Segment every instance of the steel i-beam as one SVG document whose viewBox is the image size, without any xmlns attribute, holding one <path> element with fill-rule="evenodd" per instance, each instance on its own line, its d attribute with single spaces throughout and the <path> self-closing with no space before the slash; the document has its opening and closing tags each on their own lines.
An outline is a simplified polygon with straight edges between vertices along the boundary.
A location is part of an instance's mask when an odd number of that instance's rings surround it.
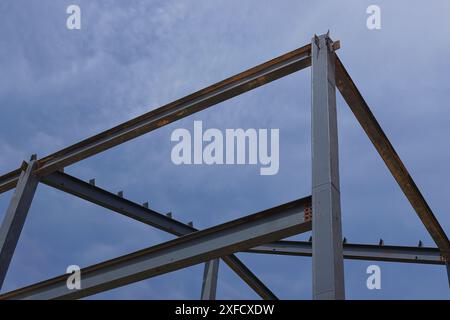
<svg viewBox="0 0 450 320">
<path fill-rule="evenodd" d="M 312 203 L 313 219 L 312 234 L 313 242 L 312 246 L 313 252 L 312 260 L 313 274 L 313 299 L 345 299 L 343 263 L 340 200 L 337 122 L 335 84 L 335 55 L 331 39 L 326 35 L 312 38 L 312 177 Z"/>
<path fill-rule="evenodd" d="M 291 236 L 311 230 L 311 220 L 305 213 L 305 209 L 309 204 L 309 197 L 294 201 L 254 214 L 200 231 L 142 250 L 85 268 L 81 269 L 81 289 L 69 289 L 66 283 L 68 278 L 67 274 L 24 288 L 0 295 L 0 299 L 77 299 L 159 275 L 211 260 L 256 246 Z"/>
<path fill-rule="evenodd" d="M 31 160 L 28 164 L 24 163 L 17 185 L 12 197 L 0 228 L 0 289 L 2 286 L 5 278 L 19 238 L 22 230 L 38 184 L 38 180 L 33 174 L 36 164 L 36 160 Z"/>
<path fill-rule="evenodd" d="M 219 259 L 214 259 L 205 263 L 201 293 L 201 300 L 216 300 L 216 293 L 218 277 Z"/>
<path fill-rule="evenodd" d="M 443 229 L 434 215 L 431 209 L 392 145 L 387 137 L 351 78 L 341 61 L 336 56 L 336 84 L 342 96 L 350 108 L 385 163 L 405 195 L 411 204 L 432 238 L 442 252 L 444 256 L 450 257 L 450 242 Z"/>
<path fill-rule="evenodd" d="M 177 236 L 186 235 L 198 231 L 195 227 L 181 222 L 162 214 L 142 205 L 133 202 L 101 188 L 90 183 L 85 182 L 64 172 L 57 171 L 41 178 L 41 182 L 54 188 L 68 193 L 126 216 Z M 263 299 L 268 300 L 276 300 L 277 296 L 248 268 L 234 255 L 232 254 L 227 256 L 221 257 L 223 261 L 246 283 Z M 310 196 L 306 199 L 310 203 Z"/>
<path fill-rule="evenodd" d="M 446 265 L 447 273 L 449 288 L 450 286 L 450 262 L 448 261 L 446 261 Z"/>
<path fill-rule="evenodd" d="M 371 261 L 378 261 L 404 263 L 431 264 L 432 265 L 444 265 L 445 262 L 438 248 L 401 246 L 346 243 L 343 246 L 343 253 L 344 259 Z M 252 253 L 283 255 L 312 257 L 312 243 L 308 241 L 278 241 L 271 243 L 258 246 L 246 251 Z"/>
<path fill-rule="evenodd" d="M 38 160 L 37 174 L 41 176 L 58 170 L 130 140 L 180 119 L 256 88 L 290 74 L 308 67 L 311 63 L 310 52 L 310 44 L 287 53 L 198 91 L 119 125 Z M 16 185 L 20 172 L 19 168 L 0 177 L 0 194 L 12 188 Z"/>
<path fill-rule="evenodd" d="M 446 261 L 450 263 L 450 242 L 445 232 L 425 199 L 405 166 L 387 137 L 361 94 L 340 60 L 336 56 L 336 84 L 342 96 L 352 111 L 388 168 L 430 235 L 437 245 Z M 449 277 L 449 286 L 450 284 L 450 275 Z"/>
</svg>

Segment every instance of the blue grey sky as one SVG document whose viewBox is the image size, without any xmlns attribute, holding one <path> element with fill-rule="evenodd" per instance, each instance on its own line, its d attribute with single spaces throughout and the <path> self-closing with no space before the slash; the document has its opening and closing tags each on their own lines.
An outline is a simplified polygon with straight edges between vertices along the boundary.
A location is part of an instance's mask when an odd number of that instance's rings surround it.
<svg viewBox="0 0 450 320">
<path fill-rule="evenodd" d="M 332 39 L 341 40 L 340 57 L 447 233 L 450 229 L 449 199 L 450 159 L 449 137 L 450 65 L 450 3 L 444 0 L 431 2 L 415 1 L 174 1 L 0 0 L 0 172 L 5 173 L 16 168 L 33 153 L 43 156 L 260 63 L 308 43 L 313 35 L 330 31 Z M 171 211 L 176 219 L 204 228 L 309 195 L 311 186 L 310 113 L 310 69 L 281 79 L 66 168 L 66 172 L 86 180 L 95 177 L 98 185 L 113 192 L 124 190 L 125 197 L 137 202 L 149 201 L 152 208 L 161 212 Z M 7 291 L 64 273 L 69 264 L 86 266 L 174 238 L 167 234 L 46 186 L 39 186 L 2 291 Z M 343 232 L 349 242 L 376 244 L 379 238 L 392 245 L 416 245 L 421 239 L 427 247 L 435 245 L 347 106 L 338 94 L 338 114 Z M 260 176 L 258 166 L 176 166 L 171 161 L 170 133 L 177 128 L 192 129 L 194 120 L 202 120 L 205 128 L 280 128 L 280 170 L 276 176 Z M 377 262 L 382 271 L 382 290 L 368 290 L 366 269 L 372 262 L 345 261 L 346 293 L 348 299 L 450 299 L 445 267 Z M 281 299 L 311 299 L 311 258 L 237 254 Z M 105 299 L 199 299 L 204 265 L 198 265 L 90 297 Z M 257 298 L 256 294 L 222 262 L 219 268 L 218 299 Z M 82 30 L 68 30 L 66 9 L 71 3 L 81 6 Z M 382 30 L 368 30 L 366 9 L 372 3 L 381 7 Z M 0 195 L 0 219 L 6 210 L 12 191 Z M 294 239 L 308 239 L 309 233 Z"/>
</svg>

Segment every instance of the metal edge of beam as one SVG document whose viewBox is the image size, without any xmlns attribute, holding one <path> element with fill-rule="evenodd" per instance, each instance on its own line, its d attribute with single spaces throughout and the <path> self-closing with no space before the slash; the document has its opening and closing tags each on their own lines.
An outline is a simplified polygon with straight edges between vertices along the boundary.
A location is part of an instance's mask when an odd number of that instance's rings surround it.
<svg viewBox="0 0 450 320">
<path fill-rule="evenodd" d="M 305 220 L 304 208 L 308 203 L 308 198 L 303 198 L 269 209 L 200 231 L 163 243 L 88 267 L 81 270 L 81 289 L 75 290 L 68 289 L 66 283 L 68 275 L 62 275 L 33 285 L 0 295 L 0 299 L 77 299 L 183 268 L 187 267 L 239 251 L 245 250 L 258 245 L 311 230 L 311 220 Z"/>
<path fill-rule="evenodd" d="M 178 236 L 198 231 L 198 229 L 156 212 L 117 195 L 83 181 L 66 173 L 56 172 L 42 178 L 42 182 L 52 187 L 114 211 L 157 228 Z M 445 264 L 437 248 L 394 246 L 383 246 L 359 244 L 344 244 L 344 258 L 364 260 L 433 264 Z M 307 256 L 311 256 L 311 242 L 278 241 L 274 243 L 264 245 L 245 251 L 247 252 L 271 254 Z M 257 278 L 251 272 L 235 255 L 221 257 L 228 265 L 235 272 L 264 299 L 278 299 L 275 295 Z M 359 248 L 368 253 L 357 255 L 353 252 Z M 385 252 L 389 255 L 383 254 Z"/>
<path fill-rule="evenodd" d="M 144 134 L 163 126 L 241 94 L 280 78 L 305 68 L 311 66 L 310 50 L 311 52 L 311 44 L 302 47 L 282 55 L 189 95 L 144 114 L 54 153 L 39 160 L 35 174 L 44 175 L 58 170 Z M 0 194 L 15 187 L 19 174 L 17 169 L 0 177 Z"/>
<path fill-rule="evenodd" d="M 16 186 L 20 175 L 22 170 L 22 168 L 18 168 L 18 169 L 12 171 L 4 175 L 0 176 L 0 194 L 12 189 Z"/>
<path fill-rule="evenodd" d="M 332 41 L 327 34 L 312 37 L 311 95 L 311 149 L 312 165 L 311 184 L 313 220 L 312 227 L 312 282 L 313 300 L 345 300 L 344 263 L 342 249 L 342 226 L 340 196 L 338 140 L 335 77 L 335 53 L 333 49 Z"/>
<path fill-rule="evenodd" d="M 56 171 L 41 178 L 41 182 L 56 189 L 70 194 L 100 206 L 116 212 L 128 217 L 177 236 L 185 235 L 199 230 L 198 229 L 161 214 L 151 209 L 126 199 L 99 187 L 88 183 L 66 173 L 60 171 Z"/>
<path fill-rule="evenodd" d="M 438 248 L 424 247 L 395 246 L 360 244 L 355 244 L 345 243 L 343 246 L 343 254 L 345 259 L 356 260 L 379 261 L 405 263 L 432 264 L 433 265 L 445 265 L 445 262 Z M 307 241 L 277 241 L 272 243 L 258 246 L 248 250 L 246 252 L 250 253 L 286 255 L 312 257 L 312 243 Z"/>
<path fill-rule="evenodd" d="M 341 94 L 387 166 L 429 233 L 446 259 L 450 259 L 450 243 L 448 238 L 425 199 L 387 137 L 364 99 L 339 58 L 336 56 L 336 84 Z"/>
<path fill-rule="evenodd" d="M 277 296 L 246 266 L 236 255 L 232 254 L 227 256 L 221 257 L 222 259 L 228 266 L 231 269 L 245 282 L 262 298 L 265 300 L 278 300 Z"/>
<path fill-rule="evenodd" d="M 41 182 L 54 188 L 73 195 L 85 200 L 116 212 L 126 216 L 177 236 L 181 236 L 198 231 L 198 229 L 150 209 L 93 185 L 83 181 L 66 173 L 57 171 L 41 178 Z M 245 282 L 262 298 L 268 300 L 276 300 L 277 296 L 249 269 L 234 255 L 231 255 L 222 257 L 223 261 Z"/>
<path fill-rule="evenodd" d="M 214 259 L 209 261 L 205 262 L 202 284 L 200 299 L 203 300 L 216 300 L 217 283 L 218 279 L 219 259 Z"/>
<path fill-rule="evenodd" d="M 0 227 L 0 288 L 2 287 L 12 259 L 23 228 L 34 196 L 39 182 L 38 178 L 32 173 L 36 165 L 36 160 L 31 160 L 29 164 L 25 170 L 21 172 L 18 182 L 10 201 Z"/>
</svg>

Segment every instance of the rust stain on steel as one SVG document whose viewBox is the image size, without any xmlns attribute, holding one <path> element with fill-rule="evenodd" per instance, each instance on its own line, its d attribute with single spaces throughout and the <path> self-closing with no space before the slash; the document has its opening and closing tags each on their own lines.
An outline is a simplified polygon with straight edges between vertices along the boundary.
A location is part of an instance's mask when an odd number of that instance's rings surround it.
<svg viewBox="0 0 450 320">
<path fill-rule="evenodd" d="M 336 85 L 355 116 L 387 166 L 429 233 L 446 259 L 450 259 L 450 242 L 446 235 L 425 199 L 387 137 L 351 78 L 339 58 L 336 55 Z"/>
<path fill-rule="evenodd" d="M 45 157 L 39 160 L 37 168 L 34 173 L 38 175 L 45 175 L 98 153 L 143 134 L 218 103 L 274 80 L 307 67 L 311 64 L 310 54 L 311 50 L 311 44 L 302 47 L 282 55 L 196 92 L 116 126 Z M 5 175 L 0 177 L 0 193 L 15 187 L 19 175 L 17 169 Z M 208 94 L 234 84 L 237 86 L 206 98 L 204 101 L 194 101 Z M 177 107 L 193 101 L 193 105 L 179 112 L 174 111 Z M 240 80 L 244 80 L 254 75 L 258 78 L 239 85 Z M 257 77 L 259 72 L 267 70 L 268 74 Z M 166 117 L 152 122 L 152 117 Z M 289 64 L 289 62 L 297 57 L 301 59 Z M 279 69 L 275 68 L 282 63 L 287 64 Z M 164 113 L 175 112 L 174 114 L 164 116 Z M 275 67 L 274 71 L 269 69 Z"/>
</svg>

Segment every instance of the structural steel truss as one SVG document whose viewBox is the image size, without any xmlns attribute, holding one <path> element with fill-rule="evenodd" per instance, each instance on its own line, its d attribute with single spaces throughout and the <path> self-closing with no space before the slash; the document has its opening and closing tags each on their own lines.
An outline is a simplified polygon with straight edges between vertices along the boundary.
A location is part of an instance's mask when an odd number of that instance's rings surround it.
<svg viewBox="0 0 450 320">
<path fill-rule="evenodd" d="M 200 263 L 205 263 L 201 295 L 201 299 L 215 299 L 220 258 L 263 299 L 278 299 L 233 253 L 239 252 L 304 256 L 311 256 L 313 269 L 313 299 L 345 299 L 343 259 L 352 259 L 445 265 L 450 278 L 450 242 L 432 211 L 337 55 L 340 45 L 339 41 L 333 42 L 328 34 L 313 37 L 311 43 L 121 124 L 41 159 L 34 155 L 18 169 L 0 177 L 0 193 L 15 189 L 0 229 L 0 287 L 2 286 L 36 189 L 40 182 L 179 237 L 173 240 L 81 269 L 82 289 L 67 289 L 67 274 L 0 295 L 0 299 L 77 299 Z M 113 194 L 95 185 L 95 180 L 85 182 L 64 172 L 65 167 L 209 107 L 307 67 L 312 67 L 312 195 L 273 208 L 203 230 L 198 230 L 191 225 L 175 220 L 170 214 L 164 215 L 149 208 L 148 203 L 138 204 L 124 198 L 122 194 Z M 394 246 L 357 244 L 349 244 L 342 240 L 336 104 L 336 86 L 382 158 L 436 244 L 436 248 Z M 311 241 L 285 241 L 281 239 L 312 230 Z"/>
</svg>

